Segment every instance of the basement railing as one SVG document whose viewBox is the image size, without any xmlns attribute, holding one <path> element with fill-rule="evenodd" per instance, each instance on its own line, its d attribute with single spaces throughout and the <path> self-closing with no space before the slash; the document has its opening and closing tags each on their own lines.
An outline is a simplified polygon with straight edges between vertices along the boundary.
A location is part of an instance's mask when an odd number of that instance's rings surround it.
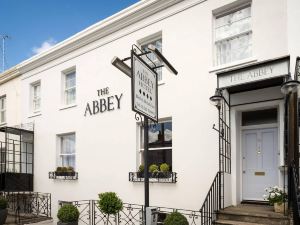
<svg viewBox="0 0 300 225">
<path fill-rule="evenodd" d="M 290 204 L 292 204 L 293 216 L 293 224 L 295 225 L 299 225 L 300 223 L 300 201 L 299 182 L 299 178 L 296 171 L 297 169 L 294 162 L 293 162 L 290 168 L 290 172 L 289 170 L 290 175 L 291 176 L 289 176 L 291 180 L 290 185 L 291 196 L 291 200 Z"/>
<path fill-rule="evenodd" d="M 29 192 L 0 192 L 1 196 L 7 199 L 8 203 L 8 209 L 9 215 L 14 216 L 16 225 L 17 224 L 32 223 L 45 220 L 51 218 L 51 193 Z"/>
</svg>

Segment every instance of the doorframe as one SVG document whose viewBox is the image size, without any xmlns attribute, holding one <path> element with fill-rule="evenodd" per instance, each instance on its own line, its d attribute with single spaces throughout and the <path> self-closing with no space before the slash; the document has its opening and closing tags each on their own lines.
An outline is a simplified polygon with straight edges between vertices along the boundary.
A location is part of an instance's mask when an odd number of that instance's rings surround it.
<svg viewBox="0 0 300 225">
<path fill-rule="evenodd" d="M 242 169 L 243 162 L 242 155 L 242 131 L 246 129 L 266 128 L 277 127 L 278 143 L 279 154 L 278 155 L 278 168 L 283 165 L 284 139 L 283 141 L 284 133 L 284 102 L 281 100 L 270 101 L 257 103 L 254 103 L 231 107 L 231 116 L 232 138 L 232 173 L 233 177 L 231 187 L 232 185 L 232 204 L 235 205 L 239 204 L 243 198 L 242 187 L 243 183 L 242 176 L 243 178 Z M 241 121 L 242 117 L 241 116 L 242 112 L 261 110 L 271 108 L 277 108 L 277 123 L 260 125 L 248 126 L 242 126 Z M 278 185 L 282 187 L 283 179 L 283 174 L 279 168 L 278 170 Z"/>
</svg>

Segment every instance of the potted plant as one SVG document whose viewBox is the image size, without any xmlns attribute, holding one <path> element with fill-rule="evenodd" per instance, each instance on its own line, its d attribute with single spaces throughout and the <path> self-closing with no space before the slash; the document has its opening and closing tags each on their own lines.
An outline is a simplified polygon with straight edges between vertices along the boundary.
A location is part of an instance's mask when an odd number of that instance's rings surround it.
<svg viewBox="0 0 300 225">
<path fill-rule="evenodd" d="M 164 225 L 189 225 L 189 224 L 185 216 L 178 212 L 174 212 L 170 214 L 169 214 L 164 221 Z"/>
<path fill-rule="evenodd" d="M 55 173 L 56 176 L 62 176 L 63 168 L 64 167 L 57 167 Z"/>
<path fill-rule="evenodd" d="M 69 166 L 67 167 L 66 168 L 67 176 L 75 176 L 75 172 L 73 167 Z"/>
<path fill-rule="evenodd" d="M 157 176 L 159 172 L 159 167 L 155 164 L 153 164 L 149 166 L 149 173 L 150 171 L 149 177 L 156 177 Z"/>
<path fill-rule="evenodd" d="M 286 211 L 287 209 L 287 204 L 285 204 L 285 203 L 287 199 L 287 194 L 283 192 L 284 191 L 280 188 L 276 186 L 272 187 L 270 187 L 265 189 L 265 191 L 268 193 L 263 196 L 265 200 L 268 200 L 271 205 L 274 205 L 274 211 L 278 213 L 283 213 L 285 209 Z"/>
<path fill-rule="evenodd" d="M 4 197 L 0 197 L 0 225 L 3 225 L 5 223 L 7 216 L 8 212 L 7 207 L 8 202 L 7 201 Z"/>
<path fill-rule="evenodd" d="M 71 204 L 66 204 L 62 206 L 58 211 L 57 217 L 59 220 L 57 223 L 57 225 L 78 225 L 79 213 L 77 207 Z"/>
<path fill-rule="evenodd" d="M 171 174 L 170 173 L 170 166 L 166 163 L 164 163 L 160 165 L 160 177 L 163 178 L 169 178 Z"/>
<path fill-rule="evenodd" d="M 113 192 L 107 192 L 99 194 L 98 206 L 99 206 L 101 212 L 107 215 L 107 220 L 106 224 L 109 224 L 109 219 L 110 215 L 114 215 L 117 219 L 117 215 L 123 208 L 123 203 L 121 199 Z"/>
<path fill-rule="evenodd" d="M 142 163 L 139 167 L 137 174 L 138 179 L 139 178 L 143 178 L 144 176 L 144 166 Z"/>
</svg>

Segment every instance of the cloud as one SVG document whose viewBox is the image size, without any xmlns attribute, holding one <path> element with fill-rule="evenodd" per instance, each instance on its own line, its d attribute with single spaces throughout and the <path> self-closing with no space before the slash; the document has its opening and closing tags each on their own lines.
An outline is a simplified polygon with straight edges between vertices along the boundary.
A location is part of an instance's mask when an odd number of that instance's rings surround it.
<svg viewBox="0 0 300 225">
<path fill-rule="evenodd" d="M 45 51 L 50 48 L 57 43 L 53 38 L 49 38 L 49 39 L 45 41 L 38 47 L 36 47 L 36 46 L 32 48 L 32 53 L 34 54 L 38 54 Z"/>
</svg>

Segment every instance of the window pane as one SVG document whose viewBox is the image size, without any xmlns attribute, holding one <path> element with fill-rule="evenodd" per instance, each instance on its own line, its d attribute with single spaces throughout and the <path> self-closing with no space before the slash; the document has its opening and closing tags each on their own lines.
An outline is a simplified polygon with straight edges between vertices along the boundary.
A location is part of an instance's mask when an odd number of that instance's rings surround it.
<svg viewBox="0 0 300 225">
<path fill-rule="evenodd" d="M 76 97 L 76 88 L 71 88 L 73 89 L 66 90 L 66 97 L 65 95 L 66 99 L 66 104 L 70 104 L 75 103 Z"/>
<path fill-rule="evenodd" d="M 70 166 L 74 168 L 75 168 L 75 155 L 63 155 L 65 156 L 61 156 L 61 166 L 65 167 Z"/>
<path fill-rule="evenodd" d="M 277 123 L 277 109 L 266 109 L 264 110 L 253 111 L 247 112 L 243 112 L 242 115 L 242 126 L 254 125 L 265 124 L 273 123 Z"/>
<path fill-rule="evenodd" d="M 75 72 L 71 72 L 73 73 L 66 74 L 66 89 L 73 87 L 77 86 L 76 85 L 76 76 Z"/>
<path fill-rule="evenodd" d="M 160 61 L 158 59 L 155 54 L 151 53 L 149 54 L 146 55 L 148 56 L 143 56 L 143 58 L 150 66 L 154 66 L 153 64 L 154 62 L 156 66 L 162 65 Z M 149 51 L 148 46 L 148 45 L 152 44 L 153 45 L 161 52 L 162 52 L 162 39 L 159 39 L 152 42 L 146 44 L 140 47 L 144 51 Z M 158 80 L 159 82 L 162 78 L 162 68 L 157 68 L 156 71 L 158 75 Z"/>
<path fill-rule="evenodd" d="M 170 171 L 172 171 L 172 150 L 170 149 L 165 149 L 161 150 L 150 150 L 148 153 L 148 157 L 149 167 L 152 164 L 160 165 L 164 163 L 167 163 L 170 167 Z M 142 158 L 144 158 L 143 155 Z"/>
<path fill-rule="evenodd" d="M 75 135 L 69 135 L 61 137 L 61 153 L 64 154 L 70 154 L 75 153 Z"/>
<path fill-rule="evenodd" d="M 251 22 L 251 9 L 252 8 L 248 7 L 218 18 L 216 18 L 215 27 L 216 61 L 217 65 L 228 63 L 235 61 L 244 59 L 250 57 L 252 54 L 252 45 Z"/>
</svg>

